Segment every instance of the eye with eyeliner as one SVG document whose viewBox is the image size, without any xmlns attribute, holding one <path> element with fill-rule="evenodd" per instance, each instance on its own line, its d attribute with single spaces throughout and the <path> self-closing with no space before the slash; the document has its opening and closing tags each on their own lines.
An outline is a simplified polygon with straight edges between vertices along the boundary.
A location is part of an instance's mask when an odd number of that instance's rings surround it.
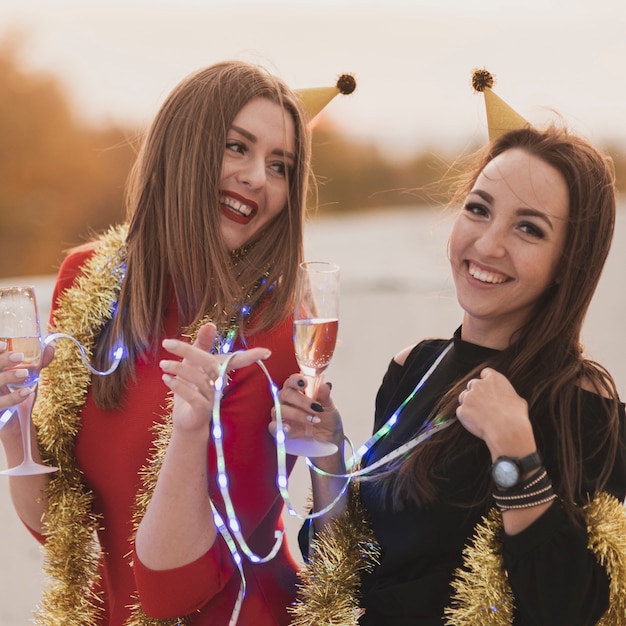
<svg viewBox="0 0 626 626">
<path fill-rule="evenodd" d="M 545 239 L 546 235 L 544 230 L 540 228 L 535 224 L 531 222 L 523 222 L 518 225 L 518 227 L 523 233 L 535 238 L 540 239 Z"/>
<path fill-rule="evenodd" d="M 293 166 L 288 157 L 284 158 L 274 158 L 267 161 L 266 166 L 273 174 L 281 178 L 285 178 L 288 173 L 292 170 Z M 226 142 L 226 152 L 237 155 L 245 155 L 250 152 L 250 146 L 238 139 L 228 139 Z"/>
<path fill-rule="evenodd" d="M 483 205 L 479 203 L 473 202 L 467 202 L 464 206 L 464 211 L 472 216 L 481 217 L 488 215 L 488 209 Z"/>
<path fill-rule="evenodd" d="M 241 141 L 233 140 L 228 140 L 226 143 L 226 150 L 237 153 L 243 154 L 247 151 L 247 147 Z"/>
<path fill-rule="evenodd" d="M 283 177 L 285 176 L 288 170 L 287 164 L 283 161 L 273 161 L 269 166 L 275 173 Z"/>
</svg>

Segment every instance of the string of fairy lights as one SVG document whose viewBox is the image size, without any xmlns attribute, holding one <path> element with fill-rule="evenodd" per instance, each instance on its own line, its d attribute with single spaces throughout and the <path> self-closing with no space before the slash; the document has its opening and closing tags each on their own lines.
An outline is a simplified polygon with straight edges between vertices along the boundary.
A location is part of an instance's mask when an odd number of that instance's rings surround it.
<svg viewBox="0 0 626 626">
<path fill-rule="evenodd" d="M 317 468 L 308 457 L 305 462 L 314 471 L 322 475 L 343 480 L 343 485 L 334 499 L 321 510 L 304 514 L 298 512 L 292 503 L 289 493 L 289 482 L 285 444 L 286 439 L 278 389 L 264 363 L 260 361 L 255 362 L 267 379 L 275 413 L 276 426 L 275 435 L 277 462 L 276 484 L 289 515 L 304 520 L 315 519 L 330 511 L 345 494 L 351 481 L 372 479 L 379 469 L 389 465 L 436 432 L 450 425 L 454 420 L 437 418 L 426 423 L 410 441 L 395 449 L 373 464 L 363 469 L 358 468 L 361 460 L 377 442 L 388 435 L 398 421 L 403 410 L 419 391 L 452 347 L 451 341 L 441 352 L 428 370 L 386 422 L 356 451 L 351 441 L 346 436 L 346 441 L 350 450 L 350 456 L 346 462 L 346 472 L 342 474 L 332 474 Z M 224 451 L 224 433 L 221 417 L 221 402 L 228 379 L 227 375 L 231 361 L 240 351 L 231 352 L 237 333 L 235 328 L 230 328 L 218 350 L 222 357 L 215 382 L 215 394 L 212 415 L 211 436 L 215 447 L 217 472 L 216 482 L 224 503 L 225 519 L 212 502 L 213 519 L 217 530 L 227 546 L 240 575 L 240 588 L 228 626 L 236 625 L 247 587 L 243 564 L 244 557 L 252 563 L 265 563 L 272 560 L 278 553 L 284 540 L 285 530 L 276 531 L 274 544 L 266 555 L 259 555 L 251 549 L 243 534 L 241 525 L 230 494 L 228 472 Z M 64 333 L 54 333 L 42 340 L 45 345 L 62 338 L 72 340 L 77 346 L 86 367 L 95 375 L 104 376 L 111 374 L 119 366 L 124 354 L 123 347 L 114 349 L 109 369 L 99 370 L 92 366 L 84 348 L 76 338 Z M 8 408 L 0 416 L 0 428 L 11 418 L 14 408 Z"/>
</svg>

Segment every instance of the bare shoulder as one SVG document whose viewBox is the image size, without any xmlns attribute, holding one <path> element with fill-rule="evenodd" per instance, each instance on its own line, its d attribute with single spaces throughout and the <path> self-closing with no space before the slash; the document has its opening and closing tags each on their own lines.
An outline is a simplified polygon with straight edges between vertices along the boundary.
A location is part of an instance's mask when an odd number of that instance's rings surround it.
<svg viewBox="0 0 626 626">
<path fill-rule="evenodd" d="M 417 344 L 413 344 L 403 349 L 395 355 L 394 360 L 399 365 L 403 366 L 408 356 Z"/>
<path fill-rule="evenodd" d="M 607 384 L 601 384 L 597 381 L 588 376 L 582 376 L 578 381 L 578 386 L 585 391 L 590 392 L 607 399 L 612 397 L 613 395 Z"/>
</svg>

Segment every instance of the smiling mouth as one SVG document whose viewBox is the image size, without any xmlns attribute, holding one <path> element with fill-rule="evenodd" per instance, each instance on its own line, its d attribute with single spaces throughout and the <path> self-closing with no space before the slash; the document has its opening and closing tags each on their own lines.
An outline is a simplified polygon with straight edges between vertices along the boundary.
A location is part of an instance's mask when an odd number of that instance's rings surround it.
<svg viewBox="0 0 626 626">
<path fill-rule="evenodd" d="M 492 284 L 500 284 L 506 282 L 508 279 L 508 277 L 504 275 L 486 271 L 480 269 L 476 266 L 472 264 L 468 264 L 468 271 L 471 276 L 477 280 L 481 282 Z"/>
<path fill-rule="evenodd" d="M 258 213 L 256 208 L 229 195 L 221 194 L 219 200 L 223 211 L 226 215 L 235 221 L 242 223 L 247 223 Z"/>
</svg>

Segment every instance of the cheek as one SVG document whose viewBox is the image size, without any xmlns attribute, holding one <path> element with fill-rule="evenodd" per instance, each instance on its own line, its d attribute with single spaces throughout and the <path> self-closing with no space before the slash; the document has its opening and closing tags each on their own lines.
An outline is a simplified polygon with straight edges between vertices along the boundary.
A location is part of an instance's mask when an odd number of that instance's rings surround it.
<svg viewBox="0 0 626 626">
<path fill-rule="evenodd" d="M 232 174 L 232 167 L 230 167 L 226 159 L 225 158 L 222 164 L 220 175 L 220 185 L 222 185 L 226 179 L 228 179 Z"/>
<path fill-rule="evenodd" d="M 550 258 L 529 255 L 519 257 L 516 264 L 519 278 L 523 280 L 526 288 L 529 292 L 537 295 L 541 295 L 554 284 L 556 277 L 556 267 Z"/>
<path fill-rule="evenodd" d="M 286 186 L 275 189 L 270 195 L 268 206 L 270 217 L 274 217 L 281 213 L 286 208 L 288 200 L 288 191 Z"/>
<path fill-rule="evenodd" d="M 559 272 L 561 257 L 559 256 L 553 260 L 549 270 L 546 274 L 545 281 L 546 288 L 547 288 L 559 282 Z"/>
<path fill-rule="evenodd" d="M 453 225 L 447 244 L 447 252 L 448 258 L 451 264 L 454 265 L 460 262 L 461 252 L 464 247 L 463 229 L 459 225 L 457 220 Z"/>
<path fill-rule="evenodd" d="M 525 261 L 528 267 L 534 267 L 537 283 L 542 282 L 546 288 L 554 284 L 559 282 L 559 276 L 564 250 L 564 242 L 557 242 L 551 250 L 545 250 L 543 255 L 529 254 Z"/>
</svg>

